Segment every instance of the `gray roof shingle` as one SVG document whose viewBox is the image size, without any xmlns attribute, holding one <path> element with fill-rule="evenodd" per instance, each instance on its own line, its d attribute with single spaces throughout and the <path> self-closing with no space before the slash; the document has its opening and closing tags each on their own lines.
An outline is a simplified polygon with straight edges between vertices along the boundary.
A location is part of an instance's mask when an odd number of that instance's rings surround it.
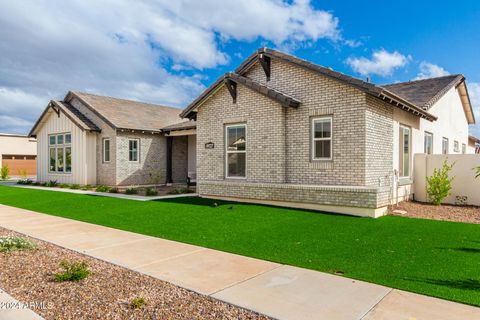
<svg viewBox="0 0 480 320">
<path fill-rule="evenodd" d="M 407 100 L 427 110 L 451 88 L 464 81 L 463 75 L 451 75 L 447 76 L 412 81 L 383 85 L 382 87 Z"/>
<path fill-rule="evenodd" d="M 160 128 L 183 121 L 179 116 L 181 109 L 153 104 L 92 94 L 79 92 L 69 92 L 64 100 L 68 102 L 74 97 L 76 97 L 90 108 L 96 114 L 115 129 L 128 129 L 137 130 L 160 131 Z"/>
</svg>

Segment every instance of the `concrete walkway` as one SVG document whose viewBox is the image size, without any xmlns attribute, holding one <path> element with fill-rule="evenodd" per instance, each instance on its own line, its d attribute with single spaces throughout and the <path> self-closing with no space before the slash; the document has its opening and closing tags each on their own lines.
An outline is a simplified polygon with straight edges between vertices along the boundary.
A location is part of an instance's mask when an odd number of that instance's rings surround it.
<svg viewBox="0 0 480 320">
<path fill-rule="evenodd" d="M 480 309 L 465 305 L 419 295 L 324 273 L 284 265 L 157 238 L 11 207 L 0 205 L 0 226 L 111 262 L 209 296 L 280 319 L 343 319 L 347 320 L 414 319 L 454 320 L 459 319 L 480 319 Z"/>
<path fill-rule="evenodd" d="M 27 307 L 29 305 L 25 305 L 19 302 L 5 292 L 0 289 L 0 320 L 41 320 L 44 319 Z"/>
</svg>

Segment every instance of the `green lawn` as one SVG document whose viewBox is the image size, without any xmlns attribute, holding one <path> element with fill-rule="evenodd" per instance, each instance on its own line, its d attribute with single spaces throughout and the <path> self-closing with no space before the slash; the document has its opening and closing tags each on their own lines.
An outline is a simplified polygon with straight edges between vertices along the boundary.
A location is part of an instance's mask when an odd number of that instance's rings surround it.
<svg viewBox="0 0 480 320">
<path fill-rule="evenodd" d="M 16 188 L 2 186 L 0 190 L 0 203 L 50 214 L 89 222 L 144 234 L 198 245 L 243 255 L 331 273 L 341 271 L 348 277 L 474 305 L 480 305 L 480 225 L 422 220 L 389 216 L 377 219 L 360 218 L 249 204 L 218 202 L 217 208 L 212 204 L 216 201 L 196 198 L 181 198 L 159 201 L 143 202 L 58 192 Z"/>
</svg>

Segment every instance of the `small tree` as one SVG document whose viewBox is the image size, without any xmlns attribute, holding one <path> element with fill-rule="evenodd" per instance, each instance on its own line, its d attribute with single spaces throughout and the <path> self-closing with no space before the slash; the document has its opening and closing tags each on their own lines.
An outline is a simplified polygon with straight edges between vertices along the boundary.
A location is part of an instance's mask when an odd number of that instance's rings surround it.
<svg viewBox="0 0 480 320">
<path fill-rule="evenodd" d="M 434 169 L 432 176 L 426 177 L 427 185 L 427 192 L 429 199 L 432 203 L 436 205 L 440 205 L 445 198 L 451 194 L 450 192 L 452 188 L 451 184 L 455 177 L 449 177 L 450 172 L 452 169 L 455 163 L 449 165 L 446 159 L 443 164 L 441 169 Z"/>
<path fill-rule="evenodd" d="M 0 179 L 3 180 L 7 180 L 9 177 L 9 168 L 6 164 L 5 166 L 2 166 L 0 170 Z"/>
</svg>

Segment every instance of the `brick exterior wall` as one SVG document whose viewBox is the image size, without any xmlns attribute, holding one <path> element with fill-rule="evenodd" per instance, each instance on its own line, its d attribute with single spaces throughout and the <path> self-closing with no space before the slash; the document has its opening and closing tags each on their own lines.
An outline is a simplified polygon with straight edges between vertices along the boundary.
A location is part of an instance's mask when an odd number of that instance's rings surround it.
<svg viewBox="0 0 480 320">
<path fill-rule="evenodd" d="M 162 135 L 148 133 L 150 134 L 118 132 L 116 140 L 116 164 L 117 168 L 116 185 L 134 185 L 153 184 L 157 180 L 161 183 L 165 183 L 166 179 L 166 138 Z M 129 161 L 129 139 L 139 139 L 139 162 Z"/>
<path fill-rule="evenodd" d="M 298 109 L 286 108 L 274 101 L 239 84 L 236 104 L 234 104 L 228 90 L 224 87 L 211 96 L 199 109 L 197 115 L 197 156 L 199 193 L 203 195 L 325 204 L 355 207 L 376 208 L 388 204 L 390 196 L 393 132 L 392 107 L 379 100 L 369 97 L 357 89 L 288 63 L 272 58 L 271 79 L 267 84 L 263 68 L 257 63 L 244 75 L 299 99 L 302 103 Z M 225 123 L 247 123 L 247 178 L 234 180 L 225 178 Z M 333 116 L 333 161 L 311 161 L 311 121 L 314 116 Z M 214 149 L 205 149 L 206 142 L 214 142 Z"/>
<path fill-rule="evenodd" d="M 188 159 L 188 136 L 174 136 L 172 143 L 172 179 L 174 183 L 187 183 Z"/>
</svg>

